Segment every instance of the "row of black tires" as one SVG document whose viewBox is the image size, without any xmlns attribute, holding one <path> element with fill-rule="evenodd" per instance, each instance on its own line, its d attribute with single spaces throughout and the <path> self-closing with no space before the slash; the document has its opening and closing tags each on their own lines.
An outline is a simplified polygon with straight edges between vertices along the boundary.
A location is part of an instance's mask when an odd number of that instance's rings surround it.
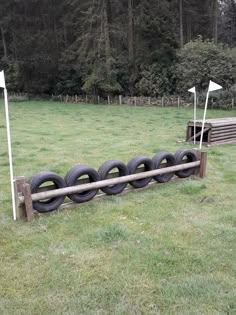
<svg viewBox="0 0 236 315">
<path fill-rule="evenodd" d="M 31 193 L 33 194 L 39 192 L 41 187 L 46 183 L 52 182 L 57 189 L 77 185 L 78 181 L 81 177 L 87 176 L 91 183 L 107 179 L 113 170 L 118 170 L 118 177 L 137 173 L 137 171 L 140 167 L 144 167 L 144 171 L 149 171 L 160 168 L 163 162 L 165 163 L 165 167 L 168 167 L 184 163 L 193 162 L 197 160 L 197 153 L 193 150 L 177 150 L 175 154 L 164 151 L 162 151 L 154 155 L 153 159 L 143 156 L 138 156 L 130 160 L 127 165 L 118 160 L 110 160 L 105 162 L 97 171 L 93 168 L 86 165 L 76 165 L 69 170 L 64 178 L 53 172 L 45 171 L 40 172 L 34 175 L 30 179 Z M 125 188 L 129 184 L 135 188 L 144 188 L 153 179 L 159 183 L 163 183 L 167 182 L 175 175 L 181 178 L 186 178 L 194 174 L 194 167 L 176 172 L 169 172 L 164 174 L 137 180 L 126 183 L 114 184 L 116 185 L 100 188 L 103 192 L 109 195 L 115 195 L 121 193 Z M 55 210 L 63 203 L 66 196 L 60 196 L 45 200 L 35 201 L 33 203 L 34 209 L 42 213 L 49 212 Z M 98 193 L 98 188 L 86 191 L 72 194 L 67 196 L 73 201 L 77 203 L 82 203 L 90 200 Z"/>
</svg>

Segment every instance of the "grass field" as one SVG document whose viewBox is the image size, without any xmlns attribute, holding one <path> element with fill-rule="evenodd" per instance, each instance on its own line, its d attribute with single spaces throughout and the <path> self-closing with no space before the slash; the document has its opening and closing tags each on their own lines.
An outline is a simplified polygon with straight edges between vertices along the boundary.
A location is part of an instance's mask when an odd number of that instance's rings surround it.
<svg viewBox="0 0 236 315">
<path fill-rule="evenodd" d="M 51 314 L 86 315 L 197 314 L 236 314 L 236 148 L 235 144 L 208 148 L 208 175 L 204 180 L 194 179 L 162 185 L 155 185 L 145 191 L 112 197 L 40 217 L 30 223 L 12 222 L 4 109 L 1 101 L 0 106 L 0 274 L 0 314 L 22 315 Z M 176 139 L 185 139 L 186 122 L 192 117 L 192 109 L 127 107 L 96 105 L 80 105 L 46 102 L 10 103 L 14 165 L 15 175 L 29 175 L 42 170 L 51 170 L 63 175 L 75 164 L 84 163 L 97 168 L 107 159 L 119 159 L 125 162 L 137 155 L 143 154 L 150 157 L 162 149 L 172 152 L 181 147 L 192 148 L 192 144 L 176 143 Z M 236 111 L 208 110 L 208 118 L 236 116 Z M 202 110 L 197 114 L 202 118 Z"/>
</svg>

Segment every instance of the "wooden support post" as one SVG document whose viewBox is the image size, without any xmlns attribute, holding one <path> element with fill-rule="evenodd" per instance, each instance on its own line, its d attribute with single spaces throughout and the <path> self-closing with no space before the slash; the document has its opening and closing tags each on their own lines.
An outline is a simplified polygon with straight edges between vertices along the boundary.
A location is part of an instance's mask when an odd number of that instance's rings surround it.
<svg viewBox="0 0 236 315">
<path fill-rule="evenodd" d="M 30 185 L 27 183 L 23 185 L 24 204 L 26 215 L 27 222 L 28 221 L 32 221 L 34 219 L 34 215 L 32 202 L 31 193 Z"/>
<path fill-rule="evenodd" d="M 23 176 L 19 176 L 14 178 L 14 186 L 15 198 L 16 214 L 16 219 L 19 219 L 26 218 L 26 213 L 24 208 L 23 205 L 20 204 L 19 196 L 20 194 L 23 195 L 23 187 L 26 183 L 26 178 Z"/>
<path fill-rule="evenodd" d="M 28 221 L 32 221 L 34 217 L 31 194 L 30 185 L 26 182 L 26 178 L 24 176 L 14 177 L 15 198 L 16 212 L 16 218 L 19 219 L 25 219 Z M 23 196 L 24 198 L 24 202 L 22 205 L 20 202 L 20 197 Z"/>
<path fill-rule="evenodd" d="M 207 158 L 207 152 L 201 152 L 200 159 L 200 165 L 199 176 L 200 178 L 204 178 L 206 176 L 206 172 Z"/>
</svg>

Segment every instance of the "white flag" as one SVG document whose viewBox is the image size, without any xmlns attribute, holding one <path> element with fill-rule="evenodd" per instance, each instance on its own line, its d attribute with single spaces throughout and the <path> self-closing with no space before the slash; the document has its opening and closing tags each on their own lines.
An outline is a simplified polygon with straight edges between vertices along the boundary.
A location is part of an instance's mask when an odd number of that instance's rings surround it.
<svg viewBox="0 0 236 315">
<path fill-rule="evenodd" d="M 196 88 L 194 87 L 188 90 L 188 91 L 192 93 L 196 93 Z"/>
<path fill-rule="evenodd" d="M 209 87 L 209 91 L 208 89 L 209 92 L 217 90 L 222 89 L 222 86 L 221 86 L 216 83 L 214 83 L 214 82 L 210 80 Z"/>
<path fill-rule="evenodd" d="M 0 71 L 0 88 L 5 88 L 5 82 L 4 71 Z"/>
</svg>

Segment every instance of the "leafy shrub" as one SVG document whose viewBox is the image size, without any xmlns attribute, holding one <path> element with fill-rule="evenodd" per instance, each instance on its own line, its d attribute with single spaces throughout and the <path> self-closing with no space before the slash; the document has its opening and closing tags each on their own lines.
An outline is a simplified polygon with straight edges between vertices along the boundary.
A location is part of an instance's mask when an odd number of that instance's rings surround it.
<svg viewBox="0 0 236 315">
<path fill-rule="evenodd" d="M 198 90 L 206 90 L 208 86 L 209 80 L 212 80 L 223 86 L 223 88 L 229 90 L 234 84 L 236 77 L 236 49 L 231 49 L 222 45 L 217 45 L 213 42 L 209 40 L 203 41 L 200 36 L 197 40 L 189 42 L 178 52 L 178 63 L 176 68 L 177 84 L 177 89 L 179 93 L 186 94 L 188 89 L 193 86 L 197 86 Z"/>
</svg>

